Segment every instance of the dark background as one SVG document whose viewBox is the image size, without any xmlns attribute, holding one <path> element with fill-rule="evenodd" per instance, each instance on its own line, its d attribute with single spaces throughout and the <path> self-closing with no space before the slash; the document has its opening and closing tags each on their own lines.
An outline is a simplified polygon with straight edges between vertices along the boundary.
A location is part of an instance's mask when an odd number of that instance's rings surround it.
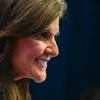
<svg viewBox="0 0 100 100">
<path fill-rule="evenodd" d="M 57 41 L 59 47 L 59 51 L 60 53 L 58 57 L 52 59 L 49 63 L 47 71 L 47 78 L 45 82 L 38 84 L 36 83 L 32 80 L 30 80 L 30 91 L 32 96 L 32 100 L 81 100 L 80 98 L 81 96 L 87 88 L 96 87 L 98 88 L 100 83 L 100 38 L 100 31 L 99 24 L 100 24 L 98 19 L 100 18 L 99 13 L 100 13 L 99 8 L 99 4 L 100 3 L 95 0 L 66 0 L 68 4 L 68 8 L 66 12 L 65 17 L 61 20 L 60 25 L 60 35 Z"/>
</svg>

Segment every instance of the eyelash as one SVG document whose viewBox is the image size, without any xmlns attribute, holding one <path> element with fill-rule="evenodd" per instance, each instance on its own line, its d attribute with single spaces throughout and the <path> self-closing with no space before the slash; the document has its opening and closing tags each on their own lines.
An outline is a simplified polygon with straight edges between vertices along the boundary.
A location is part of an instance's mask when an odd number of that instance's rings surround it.
<svg viewBox="0 0 100 100">
<path fill-rule="evenodd" d="M 43 39 L 48 39 L 49 37 L 49 33 L 48 32 L 44 32 L 42 33 L 38 33 L 36 36 L 37 38 L 41 39 L 45 40 Z"/>
<path fill-rule="evenodd" d="M 42 38 L 48 38 L 49 33 L 45 32 L 43 33 L 38 34 L 38 36 L 40 36 Z"/>
<path fill-rule="evenodd" d="M 47 39 L 50 37 L 50 33 L 46 32 L 44 33 L 40 33 L 38 36 L 40 35 L 40 38 Z M 56 40 L 58 38 L 58 34 L 57 33 L 54 37 Z"/>
<path fill-rule="evenodd" d="M 50 33 L 48 32 L 42 32 L 44 33 L 39 33 L 35 34 L 35 37 L 38 39 L 46 40 L 50 37 Z M 54 37 L 56 40 L 58 38 L 58 34 L 57 33 Z M 34 37 L 34 36 L 33 35 L 33 37 Z"/>
</svg>

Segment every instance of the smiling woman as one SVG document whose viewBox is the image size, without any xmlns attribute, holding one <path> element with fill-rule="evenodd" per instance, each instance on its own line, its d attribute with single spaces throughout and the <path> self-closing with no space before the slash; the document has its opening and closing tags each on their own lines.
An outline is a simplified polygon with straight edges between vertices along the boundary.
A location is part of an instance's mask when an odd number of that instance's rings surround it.
<svg viewBox="0 0 100 100">
<path fill-rule="evenodd" d="M 0 99 L 5 100 L 31 100 L 30 93 L 29 95 L 28 79 L 30 78 L 37 82 L 38 83 L 43 82 L 46 78 L 46 74 L 47 64 L 49 60 L 53 57 L 57 56 L 59 53 L 59 51 L 55 40 L 55 36 L 58 35 L 59 31 L 59 21 L 67 7 L 66 2 L 63 0 L 0 0 Z"/>
<path fill-rule="evenodd" d="M 32 38 L 31 36 L 29 37 L 21 38 L 16 40 L 16 43 L 14 49 L 14 54 L 12 60 L 15 72 L 15 80 L 18 80 L 22 78 L 31 78 L 35 80 L 36 82 L 40 82 L 44 81 L 46 77 L 46 73 L 47 63 L 50 59 L 50 58 L 54 57 L 58 55 L 58 48 L 57 46 L 54 38 L 56 34 L 59 30 L 59 17 L 57 17 L 47 28 L 46 30 L 48 30 L 53 33 L 51 34 L 48 32 L 40 33 L 35 37 L 33 36 Z M 23 66 L 25 67 L 22 67 Z"/>
</svg>

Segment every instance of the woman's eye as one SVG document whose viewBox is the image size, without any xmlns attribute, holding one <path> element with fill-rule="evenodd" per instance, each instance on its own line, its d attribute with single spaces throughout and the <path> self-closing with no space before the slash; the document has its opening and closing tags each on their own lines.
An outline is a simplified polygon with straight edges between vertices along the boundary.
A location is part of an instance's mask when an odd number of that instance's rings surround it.
<svg viewBox="0 0 100 100">
<path fill-rule="evenodd" d="M 41 33 L 37 35 L 42 38 L 47 38 L 48 37 L 48 33 L 46 31 L 45 33 Z"/>
<path fill-rule="evenodd" d="M 32 36 L 33 37 L 40 40 L 47 40 L 53 37 L 53 34 L 49 33 L 51 32 L 46 31 L 45 32 L 37 33 Z M 54 36 L 55 40 L 58 38 L 59 33 L 58 33 Z"/>
<path fill-rule="evenodd" d="M 42 33 L 38 33 L 36 36 L 37 38 L 42 39 L 48 39 L 49 35 L 49 33 L 48 32 L 44 32 Z"/>
</svg>

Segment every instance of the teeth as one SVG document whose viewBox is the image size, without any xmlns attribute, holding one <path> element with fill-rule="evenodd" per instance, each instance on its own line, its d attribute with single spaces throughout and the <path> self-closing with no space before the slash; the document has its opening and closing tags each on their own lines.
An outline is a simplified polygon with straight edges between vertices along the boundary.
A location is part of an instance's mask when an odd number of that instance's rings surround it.
<svg viewBox="0 0 100 100">
<path fill-rule="evenodd" d="M 47 61 L 39 60 L 38 61 L 42 66 L 46 68 L 47 66 Z"/>
</svg>

